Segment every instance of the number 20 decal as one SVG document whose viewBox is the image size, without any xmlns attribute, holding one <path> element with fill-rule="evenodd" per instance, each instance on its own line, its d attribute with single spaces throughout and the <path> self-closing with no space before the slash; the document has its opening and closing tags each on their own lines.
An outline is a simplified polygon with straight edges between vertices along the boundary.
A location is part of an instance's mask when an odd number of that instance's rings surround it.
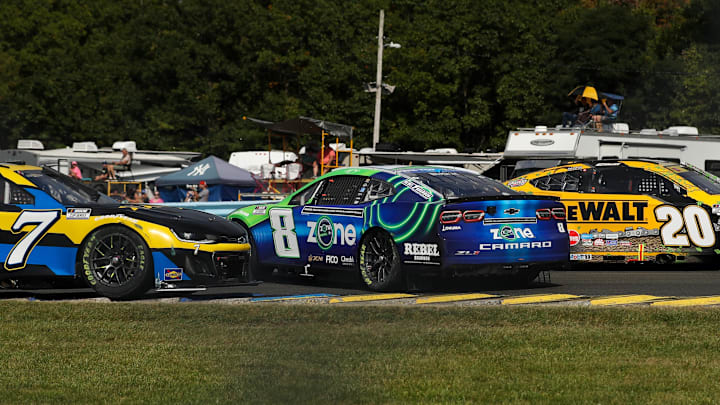
<svg viewBox="0 0 720 405">
<path fill-rule="evenodd" d="M 25 225 L 36 225 L 36 227 L 24 235 L 15 245 L 10 251 L 5 261 L 4 267 L 9 271 L 23 269 L 25 266 L 30 253 L 36 245 L 49 230 L 52 225 L 61 217 L 61 210 L 39 211 L 25 210 L 20 213 L 10 230 L 15 234 L 19 233 Z"/>
<path fill-rule="evenodd" d="M 269 216 L 270 220 L 270 224 L 273 231 L 273 239 L 276 255 L 282 258 L 300 258 L 299 246 L 296 233 L 292 210 L 288 208 L 276 208 L 270 210 Z"/>
<path fill-rule="evenodd" d="M 660 227 L 661 238 L 664 245 L 673 246 L 688 246 L 692 245 L 700 247 L 710 247 L 715 245 L 716 238 L 713 226 L 708 212 L 700 206 L 686 206 L 682 212 L 677 208 L 669 205 L 664 205 L 655 208 L 655 215 L 657 220 L 666 223 Z M 684 227 L 686 233 L 681 233 Z"/>
</svg>

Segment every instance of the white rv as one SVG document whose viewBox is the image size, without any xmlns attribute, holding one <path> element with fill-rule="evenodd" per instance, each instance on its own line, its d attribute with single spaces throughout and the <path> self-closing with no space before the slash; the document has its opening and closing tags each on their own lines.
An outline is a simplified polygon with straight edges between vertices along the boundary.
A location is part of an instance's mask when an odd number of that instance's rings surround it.
<svg viewBox="0 0 720 405">
<path fill-rule="evenodd" d="M 553 166 L 565 161 L 575 159 L 659 159 L 689 163 L 716 175 L 720 175 L 720 135 L 699 135 L 697 128 L 685 126 L 671 127 L 660 131 L 653 129 L 643 129 L 639 131 L 630 131 L 628 125 L 618 123 L 603 131 L 591 129 L 537 126 L 533 128 L 521 128 L 509 132 L 503 158 L 496 177 L 504 180 L 531 171 Z"/>
<path fill-rule="evenodd" d="M 132 155 L 132 163 L 129 170 L 115 172 L 120 180 L 142 182 L 150 182 L 161 176 L 174 172 L 188 166 L 199 157 L 201 153 L 191 152 L 137 150 L 135 141 L 127 141 L 115 142 L 111 148 L 98 148 L 94 142 L 75 142 L 72 147 L 46 150 L 41 142 L 36 140 L 19 140 L 16 149 L 0 150 L 0 162 L 17 163 L 50 167 L 67 174 L 72 161 L 77 161 L 85 178 L 92 178 L 102 170 L 103 162 L 119 161 L 121 154 L 121 149 L 126 148 Z"/>
</svg>

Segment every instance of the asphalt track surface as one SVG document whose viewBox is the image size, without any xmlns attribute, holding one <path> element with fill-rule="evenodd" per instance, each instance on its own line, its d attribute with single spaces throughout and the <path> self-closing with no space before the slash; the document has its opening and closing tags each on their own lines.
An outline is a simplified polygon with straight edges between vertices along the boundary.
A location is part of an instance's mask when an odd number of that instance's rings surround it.
<svg viewBox="0 0 720 405">
<path fill-rule="evenodd" d="M 565 271 L 549 271 L 527 286 L 518 286 L 506 281 L 481 277 L 446 280 L 423 280 L 418 288 L 411 289 L 408 296 L 398 296 L 396 302 L 405 303 L 444 297 L 462 297 L 455 301 L 466 302 L 474 298 L 495 298 L 494 304 L 499 297 L 509 303 L 525 303 L 524 297 L 541 297 L 540 301 L 527 303 L 582 302 L 608 302 L 609 298 L 626 297 L 621 303 L 650 303 L 663 297 L 678 300 L 700 297 L 713 297 L 703 305 L 720 305 L 720 272 L 717 265 L 704 267 L 679 265 L 666 267 L 616 265 L 611 268 L 607 267 L 587 267 Z M 319 302 L 359 301 L 372 302 L 373 293 L 363 288 L 355 278 L 351 276 L 315 279 L 306 279 L 295 276 L 275 277 L 257 286 L 242 286 L 218 288 L 195 292 L 150 292 L 142 299 L 151 301 L 196 302 L 208 301 L 233 303 L 237 302 L 280 301 L 287 300 Z M 21 299 L 47 301 L 83 300 L 87 299 L 105 301 L 90 289 L 68 289 L 16 290 L 10 289 L 0 289 L 0 299 Z M 378 301 L 393 300 L 393 295 L 379 295 Z"/>
</svg>

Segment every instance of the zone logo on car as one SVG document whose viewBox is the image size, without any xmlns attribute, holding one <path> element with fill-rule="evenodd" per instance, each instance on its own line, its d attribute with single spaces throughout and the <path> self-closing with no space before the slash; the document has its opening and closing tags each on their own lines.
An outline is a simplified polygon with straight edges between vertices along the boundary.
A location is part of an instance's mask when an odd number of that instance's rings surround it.
<svg viewBox="0 0 720 405">
<path fill-rule="evenodd" d="M 521 239 L 534 239 L 535 237 L 531 229 L 526 227 L 524 228 L 517 228 L 507 225 L 500 228 L 494 229 L 490 229 L 494 239 L 512 240 Z"/>
</svg>

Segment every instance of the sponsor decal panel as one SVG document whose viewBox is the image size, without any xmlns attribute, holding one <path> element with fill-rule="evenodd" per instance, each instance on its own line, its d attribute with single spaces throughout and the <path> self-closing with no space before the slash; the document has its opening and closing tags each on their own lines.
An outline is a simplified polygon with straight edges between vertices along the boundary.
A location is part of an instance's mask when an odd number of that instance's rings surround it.
<svg viewBox="0 0 720 405">
<path fill-rule="evenodd" d="M 433 257 L 439 257 L 440 253 L 437 244 L 425 243 L 403 243 L 404 255 L 408 256 L 412 256 L 414 261 L 431 261 Z"/>
<path fill-rule="evenodd" d="M 581 201 L 576 205 L 567 205 L 567 222 L 577 222 L 600 221 L 602 222 L 611 221 L 631 223 L 646 223 L 647 219 L 645 214 L 645 210 L 648 206 L 648 201 L 626 201 L 622 202 L 606 201 Z"/>
<path fill-rule="evenodd" d="M 617 246 L 618 244 L 618 240 L 616 239 L 614 240 L 607 240 L 605 243 L 606 246 Z"/>
<path fill-rule="evenodd" d="M 500 228 L 490 229 L 493 239 L 499 240 L 499 239 L 512 241 L 518 239 L 534 239 L 535 236 L 530 228 L 524 228 L 514 227 L 507 225 Z"/>
<path fill-rule="evenodd" d="M 181 268 L 165 268 L 164 271 L 164 281 L 177 281 L 182 280 L 183 273 L 183 269 Z"/>
<path fill-rule="evenodd" d="M 513 188 L 522 186 L 527 183 L 528 180 L 524 178 L 517 178 L 519 179 L 515 179 L 508 181 L 507 186 Z"/>
<path fill-rule="evenodd" d="M 343 266 L 351 266 L 355 264 L 355 257 L 353 256 L 340 256 L 340 261 Z"/>
<path fill-rule="evenodd" d="M 91 214 L 91 208 L 68 208 L 67 210 L 66 219 L 71 220 L 86 220 L 90 218 Z"/>
<path fill-rule="evenodd" d="M 596 246 L 604 246 L 605 244 L 605 240 L 603 239 L 598 238 L 593 241 L 593 245 Z"/>
<path fill-rule="evenodd" d="M 458 225 L 443 225 L 443 228 L 442 226 L 441 231 L 445 232 L 446 231 L 457 231 L 462 230 L 462 227 Z"/>
<path fill-rule="evenodd" d="M 592 254 L 570 254 L 570 260 L 573 261 L 577 261 L 592 260 Z"/>
<path fill-rule="evenodd" d="M 475 256 L 480 254 L 480 251 L 478 250 L 473 251 L 465 250 L 459 250 L 455 252 L 455 256 Z"/>
<path fill-rule="evenodd" d="M 259 206 L 255 206 L 252 213 L 254 215 L 265 215 L 267 212 L 267 208 L 269 208 L 265 205 L 257 205 Z"/>
<path fill-rule="evenodd" d="M 308 258 L 308 263 L 319 262 L 324 262 L 325 260 L 324 256 L 320 255 L 309 255 Z"/>
<path fill-rule="evenodd" d="M 479 245 L 479 250 L 484 251 L 506 250 L 529 249 L 537 249 L 552 248 L 552 241 L 534 241 L 532 242 L 518 242 L 496 243 L 487 243 Z"/>
<path fill-rule="evenodd" d="M 581 240 L 580 234 L 577 231 L 573 230 L 569 230 L 568 234 L 569 236 L 569 240 L 570 246 L 575 246 L 579 244 Z"/>
<path fill-rule="evenodd" d="M 415 193 L 421 197 L 426 200 L 430 200 L 432 197 L 432 193 L 430 192 L 421 185 L 409 179 L 402 182 L 401 184 L 405 186 Z"/>
<path fill-rule="evenodd" d="M 308 243 L 313 243 L 319 245 L 321 249 L 326 250 L 330 249 L 334 244 L 338 244 L 342 246 L 354 246 L 357 238 L 357 232 L 355 226 L 351 224 L 334 223 L 328 216 L 322 216 L 317 222 L 313 221 L 307 221 L 307 225 L 310 229 L 307 240 Z"/>
</svg>

